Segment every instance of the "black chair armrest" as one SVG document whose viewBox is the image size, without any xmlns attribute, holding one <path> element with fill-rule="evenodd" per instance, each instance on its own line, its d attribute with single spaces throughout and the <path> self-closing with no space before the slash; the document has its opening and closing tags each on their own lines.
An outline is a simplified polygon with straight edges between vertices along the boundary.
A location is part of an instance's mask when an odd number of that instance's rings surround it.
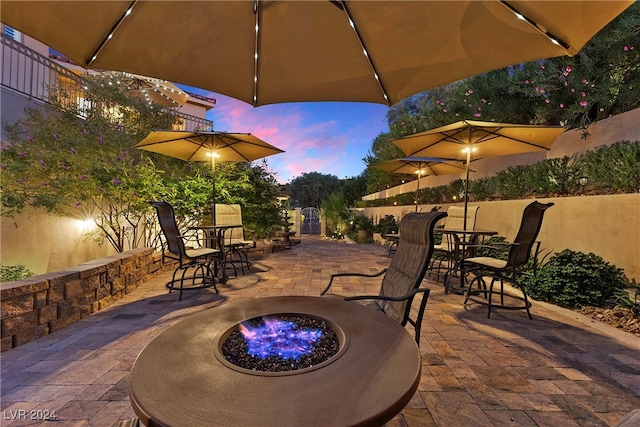
<svg viewBox="0 0 640 427">
<path fill-rule="evenodd" d="M 387 296 L 375 295 L 365 295 L 349 297 L 344 297 L 345 301 L 362 300 L 368 300 L 366 299 L 375 300 L 402 301 L 410 299 L 414 297 L 417 293 L 421 292 L 425 292 L 429 291 L 429 288 L 416 288 L 418 289 L 413 289 L 408 293 L 402 296 L 398 297 Z"/>
<path fill-rule="evenodd" d="M 332 285 L 334 278 L 339 277 L 350 276 L 354 276 L 371 278 L 378 277 L 386 273 L 387 269 L 386 268 L 381 271 L 377 273 L 373 274 L 355 273 L 342 273 L 332 274 L 329 283 L 325 289 L 320 293 L 321 296 L 325 294 L 330 288 Z"/>
</svg>

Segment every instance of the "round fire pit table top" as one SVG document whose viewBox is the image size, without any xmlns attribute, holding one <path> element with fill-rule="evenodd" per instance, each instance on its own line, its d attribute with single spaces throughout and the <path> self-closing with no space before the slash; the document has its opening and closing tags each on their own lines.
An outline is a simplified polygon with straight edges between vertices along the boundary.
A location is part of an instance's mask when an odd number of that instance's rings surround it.
<svg viewBox="0 0 640 427">
<path fill-rule="evenodd" d="M 238 300 L 191 316 L 164 331 L 143 349 L 133 366 L 130 379 L 130 397 L 134 410 L 142 422 L 149 426 L 244 426 L 322 426 L 381 425 L 393 418 L 410 401 L 419 383 L 421 362 L 419 349 L 409 333 L 381 312 L 339 298 L 290 296 Z M 248 373 L 233 369 L 220 362 L 214 353 L 222 335 L 241 322 L 259 316 L 277 314 L 304 314 L 325 319 L 343 330 L 347 338 L 347 348 L 324 365 L 312 370 L 291 371 L 291 375 L 272 376 Z"/>
</svg>

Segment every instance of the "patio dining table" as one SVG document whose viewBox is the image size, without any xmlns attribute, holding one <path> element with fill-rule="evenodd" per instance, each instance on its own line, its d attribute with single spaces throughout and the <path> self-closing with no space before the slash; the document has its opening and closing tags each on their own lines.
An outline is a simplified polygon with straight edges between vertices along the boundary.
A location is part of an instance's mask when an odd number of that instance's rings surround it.
<svg viewBox="0 0 640 427">
<path fill-rule="evenodd" d="M 235 228 L 242 228 L 243 224 L 233 224 L 229 225 L 194 226 L 188 228 L 191 230 L 201 230 L 204 234 L 204 239 L 203 237 L 205 247 L 219 249 L 220 251 L 220 258 L 221 272 L 223 276 L 221 280 L 222 283 L 226 283 L 228 279 L 225 263 L 226 259 L 224 237 L 227 230 Z"/>
<path fill-rule="evenodd" d="M 453 255 L 453 263 L 445 275 L 444 285 L 446 293 L 452 292 L 462 294 L 465 289 L 464 276 L 461 272 L 461 267 L 465 257 L 473 256 L 474 246 L 478 244 L 478 239 L 493 236 L 499 233 L 493 230 L 476 229 L 470 230 L 458 229 L 436 228 L 433 232 L 446 234 L 453 238 L 449 240 L 451 246 L 449 250 Z M 459 287 L 451 287 L 451 280 L 456 276 L 459 280 Z"/>
<path fill-rule="evenodd" d="M 193 315 L 167 329 L 144 348 L 135 362 L 130 377 L 130 399 L 136 415 L 146 426 L 312 426 L 383 425 L 403 409 L 413 396 L 420 381 L 421 365 L 420 351 L 410 334 L 396 322 L 380 312 L 353 302 L 327 297 L 286 296 L 237 300 Z M 223 357 L 221 350 L 223 340 L 242 322 L 255 317 L 279 314 L 293 314 L 323 319 L 335 330 L 340 342 L 340 350 L 328 360 L 311 367 L 285 372 L 263 372 L 237 367 Z"/>
</svg>

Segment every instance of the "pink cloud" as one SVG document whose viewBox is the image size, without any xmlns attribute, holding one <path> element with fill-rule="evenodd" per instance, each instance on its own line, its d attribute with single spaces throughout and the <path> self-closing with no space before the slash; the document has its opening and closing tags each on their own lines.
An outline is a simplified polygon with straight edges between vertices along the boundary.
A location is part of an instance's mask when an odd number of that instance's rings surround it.
<svg viewBox="0 0 640 427">
<path fill-rule="evenodd" d="M 277 172 L 276 178 L 283 183 L 306 172 L 316 172 L 335 175 L 342 178 L 359 174 L 365 167 L 362 160 L 370 147 L 375 135 L 386 130 L 386 122 L 382 121 L 379 130 L 372 129 L 370 124 L 357 122 L 344 124 L 344 113 L 329 114 L 318 105 L 297 103 L 266 106 L 255 108 L 243 102 L 218 94 L 210 94 L 217 99 L 216 107 L 207 114 L 213 119 L 215 130 L 231 132 L 249 132 L 286 152 L 268 157 L 267 162 L 271 171 Z M 363 129 L 372 135 L 362 136 Z"/>
</svg>

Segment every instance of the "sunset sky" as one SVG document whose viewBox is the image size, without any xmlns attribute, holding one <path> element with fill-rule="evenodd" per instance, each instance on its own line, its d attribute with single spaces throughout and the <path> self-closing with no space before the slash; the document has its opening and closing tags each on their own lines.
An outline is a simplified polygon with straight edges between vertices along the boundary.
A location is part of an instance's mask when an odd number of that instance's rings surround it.
<svg viewBox="0 0 640 427">
<path fill-rule="evenodd" d="M 214 121 L 214 130 L 239 133 L 248 132 L 285 151 L 285 153 L 267 157 L 269 167 L 280 183 L 286 183 L 306 172 L 315 172 L 334 175 L 341 179 L 359 175 L 366 168 L 362 160 L 368 152 L 375 137 L 388 129 L 386 118 L 387 107 L 379 104 L 338 102 L 294 103 L 278 104 L 256 107 L 230 97 L 190 87 L 179 85 L 183 90 L 213 98 L 217 101 L 215 107 L 207 113 L 207 118 Z"/>
</svg>

